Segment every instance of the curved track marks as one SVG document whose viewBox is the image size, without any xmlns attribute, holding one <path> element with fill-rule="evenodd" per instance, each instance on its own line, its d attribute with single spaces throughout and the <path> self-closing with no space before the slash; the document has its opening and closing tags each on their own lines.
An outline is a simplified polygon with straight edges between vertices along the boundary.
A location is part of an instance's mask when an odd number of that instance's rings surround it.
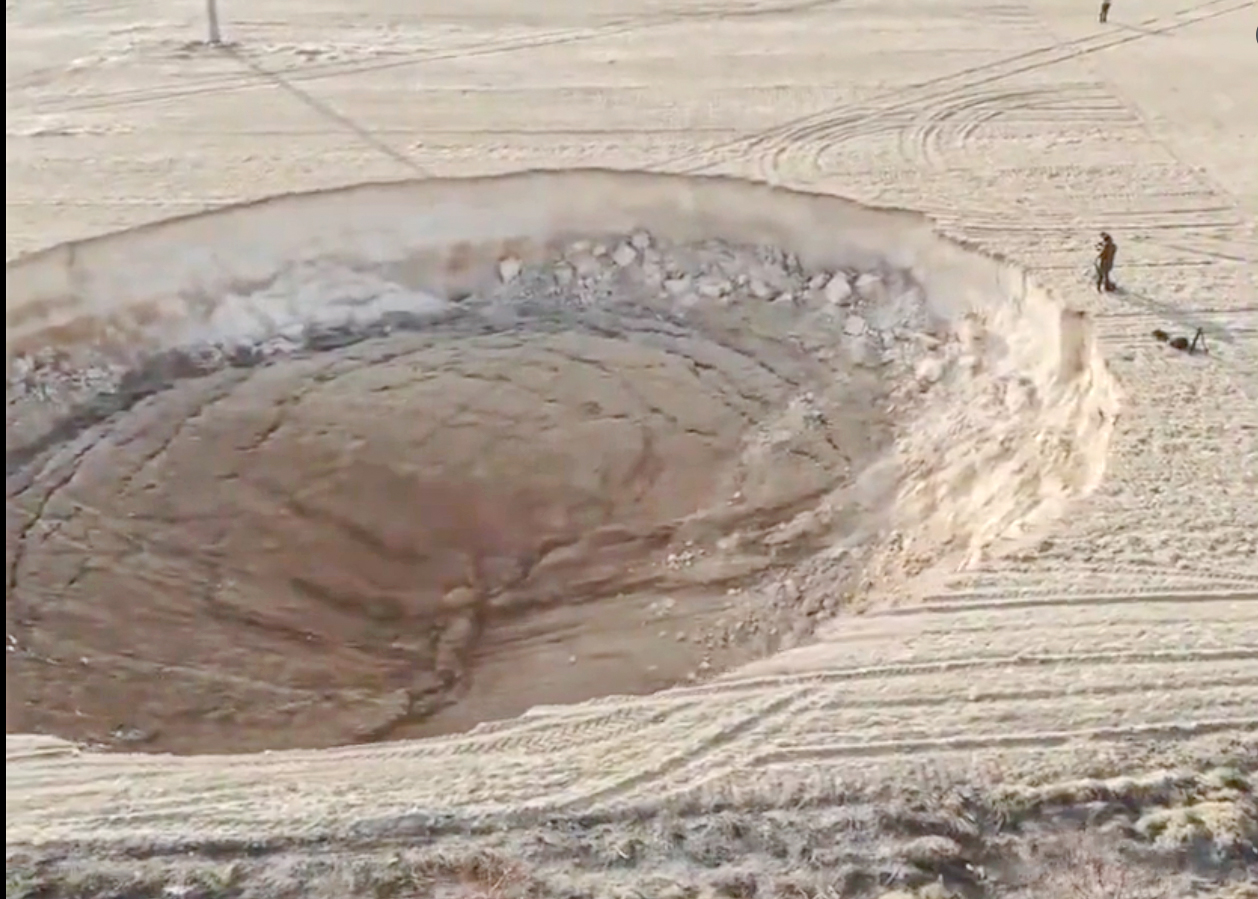
<svg viewBox="0 0 1258 899">
<path fill-rule="evenodd" d="M 946 118 L 948 107 L 971 108 L 984 102 L 980 99 L 988 86 L 1019 76 L 1036 73 L 1060 64 L 1158 34 L 1164 34 L 1250 7 L 1250 3 L 1231 0 L 1208 0 L 1167 16 L 1151 18 L 1140 23 L 1142 30 L 1117 34 L 1105 32 L 1047 45 L 963 69 L 949 75 L 893 89 L 868 100 L 820 111 L 732 141 L 725 145 L 663 162 L 659 168 L 691 174 L 704 172 L 731 159 L 752 159 L 758 176 L 774 182 L 788 176 L 815 177 L 822 173 L 818 161 L 843 143 L 868 135 L 912 129 L 915 121 Z M 799 164 L 792 160 L 798 155 L 805 157 Z"/>
<path fill-rule="evenodd" d="M 1082 83 L 1056 85 L 1051 87 L 1004 90 L 984 90 L 958 94 L 933 104 L 918 114 L 910 125 L 897 131 L 901 156 L 911 164 L 926 164 L 937 169 L 946 169 L 955 157 L 964 157 L 976 138 L 993 123 L 1053 127 L 1063 124 L 1074 125 L 1080 123 L 1122 125 L 1131 114 L 1102 87 L 1095 84 Z"/>
<path fill-rule="evenodd" d="M 786 764 L 828 779 L 862 778 L 875 762 L 884 773 L 898 765 L 972 763 L 979 757 L 1013 772 L 1038 763 L 1047 748 L 1062 768 L 1102 754 L 1112 759 L 1217 735 L 1255 740 L 1258 722 L 1258 591 L 1112 598 L 1044 597 L 1032 602 L 951 596 L 919 609 L 891 610 L 836 622 L 834 639 L 765 661 L 736 679 L 649 697 L 606 699 L 580 706 L 538 709 L 520 719 L 433 741 L 216 759 L 97 755 L 45 738 L 18 737 L 7 740 L 7 839 L 34 843 L 73 837 L 91 842 L 173 844 L 189 839 L 188 820 L 196 820 L 197 841 L 248 833 L 257 839 L 298 840 L 346 834 L 362 822 L 420 810 L 454 820 L 515 822 L 600 808 L 662 806 L 710 785 L 728 784 Z"/>
</svg>

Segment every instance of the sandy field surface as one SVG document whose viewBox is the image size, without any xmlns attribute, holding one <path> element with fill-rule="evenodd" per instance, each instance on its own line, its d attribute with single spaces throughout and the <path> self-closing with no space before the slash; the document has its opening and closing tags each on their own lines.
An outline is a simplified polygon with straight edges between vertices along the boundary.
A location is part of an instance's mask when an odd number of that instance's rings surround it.
<svg viewBox="0 0 1258 899">
<path fill-rule="evenodd" d="M 1105 26 L 1089 4 L 648 1 L 337 4 L 272 0 L 222 6 L 225 47 L 206 47 L 201 4 L 6 2 L 6 896 L 897 897 L 1258 895 L 1258 270 L 1258 114 L 1247 94 L 1254 2 L 1116 4 Z M 1090 290 L 1091 247 L 1102 228 L 1119 241 L 1116 293 Z M 1177 352 L 1153 331 L 1205 341 L 1208 353 Z"/>
</svg>

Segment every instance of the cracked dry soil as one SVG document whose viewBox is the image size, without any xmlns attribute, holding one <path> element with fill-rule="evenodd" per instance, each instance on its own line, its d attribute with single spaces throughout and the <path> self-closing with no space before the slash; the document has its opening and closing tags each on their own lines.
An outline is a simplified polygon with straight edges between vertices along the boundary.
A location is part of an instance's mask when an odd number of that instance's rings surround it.
<svg viewBox="0 0 1258 899">
<path fill-rule="evenodd" d="M 786 524 L 878 453 L 892 438 L 887 400 L 914 365 L 912 345 L 864 324 L 855 273 L 809 274 L 786 254 L 716 244 L 663 248 L 640 235 L 615 248 L 580 241 L 555 265 L 525 267 L 508 259 L 497 288 L 450 303 L 437 318 L 399 316 L 306 327 L 277 342 L 216 354 L 180 350 L 89 389 L 82 373 L 57 372 L 54 353 L 8 390 L 6 725 L 9 731 L 47 732 L 100 744 L 181 752 L 233 752 L 444 734 L 519 714 L 539 703 L 567 703 L 610 693 L 645 693 L 722 670 L 805 635 L 821 605 L 780 607 L 758 597 L 819 545 L 817 536 L 782 536 Z M 825 608 L 843 583 L 830 579 Z"/>
</svg>

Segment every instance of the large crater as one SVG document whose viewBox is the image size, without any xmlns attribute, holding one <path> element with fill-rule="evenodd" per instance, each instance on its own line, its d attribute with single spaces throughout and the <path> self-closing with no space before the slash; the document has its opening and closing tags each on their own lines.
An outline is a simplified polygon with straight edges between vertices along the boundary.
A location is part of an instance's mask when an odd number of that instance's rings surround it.
<svg viewBox="0 0 1258 899">
<path fill-rule="evenodd" d="M 238 751 L 444 734 L 547 704 L 654 690 L 711 675 L 805 639 L 818 620 L 1035 536 L 1100 479 L 1116 400 L 1085 316 L 1067 310 L 1012 267 L 942 239 L 921 216 L 729 180 L 582 171 L 378 185 L 275 199 L 61 247 L 9 264 L 6 274 L 7 460 L 6 729 L 178 752 Z"/>
</svg>

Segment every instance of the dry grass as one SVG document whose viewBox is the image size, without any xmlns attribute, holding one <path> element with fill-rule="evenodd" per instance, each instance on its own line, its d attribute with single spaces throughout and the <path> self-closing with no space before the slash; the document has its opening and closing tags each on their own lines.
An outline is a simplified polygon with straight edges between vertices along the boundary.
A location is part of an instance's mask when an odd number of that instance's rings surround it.
<svg viewBox="0 0 1258 899">
<path fill-rule="evenodd" d="M 9 857 L 6 899 L 177 899 L 351 899 L 835 899 L 881 899 L 889 894 L 914 899 L 1175 899 L 1200 896 L 1253 897 L 1246 876 L 1256 854 L 1251 776 L 1234 767 L 1157 773 L 1141 778 L 1099 779 L 1034 788 L 950 781 L 938 773 L 915 784 L 865 794 L 850 790 L 828 805 L 819 802 L 796 810 L 726 810 L 623 818 L 555 820 L 531 829 L 424 838 L 408 845 L 384 837 L 355 851 L 324 846 L 293 846 L 268 856 L 215 859 L 194 854 L 85 859 L 80 852 Z M 1208 821 L 1208 839 L 1189 827 L 1183 840 L 1139 826 L 1154 818 Z"/>
<path fill-rule="evenodd" d="M 1142 870 L 1109 846 L 1098 846 L 1094 839 L 1074 835 L 1025 860 L 1024 884 L 1014 896 L 1051 896 L 1060 899 L 1167 899 L 1182 894 L 1180 884 L 1170 884 L 1170 878 L 1159 876 L 1157 872 Z"/>
</svg>

